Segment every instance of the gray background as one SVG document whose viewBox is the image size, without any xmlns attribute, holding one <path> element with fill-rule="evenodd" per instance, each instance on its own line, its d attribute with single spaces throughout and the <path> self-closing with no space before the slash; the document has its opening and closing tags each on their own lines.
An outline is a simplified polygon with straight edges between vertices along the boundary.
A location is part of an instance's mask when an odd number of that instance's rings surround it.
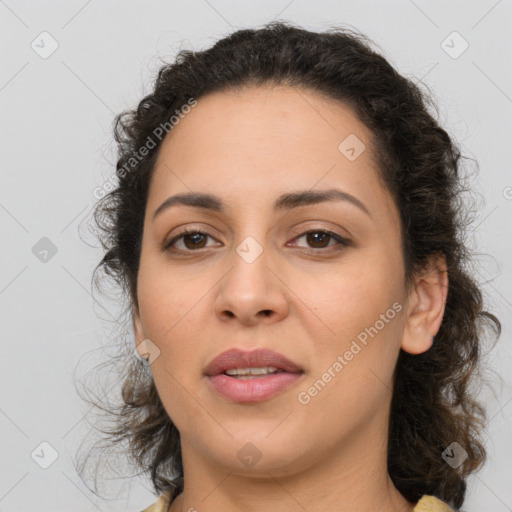
<svg viewBox="0 0 512 512">
<path fill-rule="evenodd" d="M 136 478 L 110 486 L 105 500 L 94 494 L 78 476 L 72 463 L 76 449 L 94 422 L 92 409 L 78 398 L 72 375 L 81 357 L 109 342 L 119 310 L 114 302 L 91 294 L 91 273 L 102 252 L 84 243 L 82 233 L 95 199 L 92 192 L 113 174 L 115 156 L 110 127 L 115 114 L 132 107 L 148 92 L 162 58 L 169 61 L 181 47 L 201 50 L 236 28 L 257 26 L 273 19 L 286 19 L 313 30 L 321 30 L 338 23 L 352 25 L 371 37 L 399 72 L 423 82 L 434 92 L 440 111 L 440 121 L 461 144 L 465 154 L 477 160 L 481 169 L 473 188 L 483 196 L 472 234 L 478 256 L 478 280 L 483 284 L 488 304 L 503 322 L 503 334 L 497 347 L 486 359 L 489 380 L 497 392 L 483 389 L 480 395 L 489 407 L 489 460 L 483 470 L 469 480 L 469 492 L 463 511 L 512 511 L 511 460 L 512 399 L 510 322 L 512 303 L 511 244 L 512 186 L 511 162 L 512 86 L 511 0 L 449 1 L 402 0 L 393 2 L 322 0 L 243 1 L 216 0 L 121 2 L 90 0 L 50 2 L 0 0 L 0 51 L 1 167 L 0 214 L 1 233 L 0 308 L 2 321 L 3 355 L 0 359 L 0 511 L 137 511 L 155 501 L 148 481 Z M 46 470 L 39 465 L 51 462 L 51 449 L 41 443 L 49 443 L 59 456 Z M 101 351 L 95 351 L 94 361 L 80 362 L 90 369 L 102 359 Z M 456 30 L 470 46 L 459 56 L 464 40 L 447 36 Z M 39 35 L 46 30 L 59 46 L 50 56 L 51 38 Z"/>
</svg>

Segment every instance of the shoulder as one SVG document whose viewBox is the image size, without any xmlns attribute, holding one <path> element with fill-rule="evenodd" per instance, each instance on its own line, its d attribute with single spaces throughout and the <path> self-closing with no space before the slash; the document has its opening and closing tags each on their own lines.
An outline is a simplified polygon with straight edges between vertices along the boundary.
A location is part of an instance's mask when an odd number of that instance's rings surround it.
<svg viewBox="0 0 512 512">
<path fill-rule="evenodd" d="M 157 501 L 148 507 L 141 511 L 142 512 L 166 512 L 168 503 L 168 494 L 164 493 L 162 494 L 161 494 Z"/>
<path fill-rule="evenodd" d="M 423 496 L 418 502 L 413 512 L 455 512 L 446 503 L 432 496 Z M 163 493 L 155 503 L 154 503 L 140 512 L 165 512 L 167 503 L 167 496 Z"/>
<path fill-rule="evenodd" d="M 432 496 L 423 496 L 418 502 L 413 512 L 454 512 L 452 508 L 450 507 L 444 502 Z"/>
</svg>

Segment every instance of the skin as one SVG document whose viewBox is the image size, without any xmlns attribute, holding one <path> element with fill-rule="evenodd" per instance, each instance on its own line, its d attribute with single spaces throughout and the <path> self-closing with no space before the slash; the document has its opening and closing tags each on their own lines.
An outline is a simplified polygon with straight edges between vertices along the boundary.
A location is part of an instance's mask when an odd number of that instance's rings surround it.
<svg viewBox="0 0 512 512">
<path fill-rule="evenodd" d="M 150 366 L 163 406 L 180 432 L 185 476 L 184 492 L 172 503 L 171 511 L 269 511 L 269 507 L 285 511 L 411 511 L 414 506 L 395 489 L 386 468 L 389 409 L 392 396 L 391 380 L 400 348 L 416 355 L 429 349 L 442 321 L 449 281 L 440 258 L 406 290 L 398 212 L 389 192 L 381 185 L 371 147 L 372 134 L 347 105 L 327 99 L 312 91 L 284 86 L 262 86 L 207 95 L 176 125 L 163 142 L 150 187 L 145 217 L 138 284 L 138 304 L 134 307 L 133 322 L 137 346 L 147 338 L 161 351 Z M 249 404 L 232 402 L 214 393 L 202 371 L 215 356 L 232 347 L 246 349 L 269 347 L 301 365 L 305 372 L 298 383 L 268 400 Z M 298 394 L 312 386 L 365 329 L 371 326 L 397 302 L 403 307 L 308 404 L 299 403 Z M 273 213 L 271 203 L 282 193 L 301 190 L 323 190 L 335 187 L 353 195 L 366 205 L 370 215 L 346 201 L 325 202 Z M 170 195 L 192 191 L 214 193 L 227 205 L 224 214 L 177 204 L 153 219 L 154 212 Z M 354 133 L 367 147 L 353 162 L 338 150 L 339 143 Z M 240 257 L 235 249 L 250 235 L 264 251 L 252 264 Z M 209 237 L 180 239 L 173 244 L 180 255 L 162 247 L 187 226 L 208 233 Z M 262 456 L 251 468 L 242 464 L 236 453 L 250 441 Z M 302 233 L 311 230 L 329 230 L 353 242 L 348 246 L 339 245 L 334 238 L 310 238 Z"/>
</svg>

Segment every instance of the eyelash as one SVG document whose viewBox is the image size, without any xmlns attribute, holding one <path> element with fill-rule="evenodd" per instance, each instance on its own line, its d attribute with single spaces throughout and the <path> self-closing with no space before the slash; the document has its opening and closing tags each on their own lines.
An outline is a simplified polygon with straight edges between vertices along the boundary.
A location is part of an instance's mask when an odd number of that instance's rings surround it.
<svg viewBox="0 0 512 512">
<path fill-rule="evenodd" d="M 173 244 L 181 239 L 185 236 L 191 234 L 199 234 L 208 237 L 213 238 L 212 236 L 205 232 L 192 228 L 188 228 L 173 238 L 167 243 L 164 246 L 163 250 L 178 253 L 178 252 L 185 253 L 199 252 L 204 248 L 196 249 L 179 249 L 171 248 Z M 317 229 L 313 229 L 302 233 L 296 237 L 296 239 L 301 238 L 306 235 L 313 233 L 321 233 L 329 236 L 338 242 L 339 247 L 334 250 L 341 250 L 351 245 L 351 242 L 347 239 L 329 230 Z M 324 248 L 314 248 L 304 251 L 313 254 L 317 254 L 320 252 L 325 252 L 327 248 L 331 248 L 334 246 L 328 246 Z"/>
</svg>

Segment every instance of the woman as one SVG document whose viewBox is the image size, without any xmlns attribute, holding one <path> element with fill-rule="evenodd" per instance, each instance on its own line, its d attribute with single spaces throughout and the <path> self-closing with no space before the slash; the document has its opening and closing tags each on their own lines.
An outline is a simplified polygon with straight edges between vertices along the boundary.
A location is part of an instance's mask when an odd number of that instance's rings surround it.
<svg viewBox="0 0 512 512">
<path fill-rule="evenodd" d="M 127 443 L 138 466 L 149 473 L 159 500 L 145 511 L 325 510 L 350 511 L 450 511 L 463 505 L 467 476 L 481 466 L 486 456 L 479 436 L 485 420 L 484 409 L 467 392 L 479 359 L 484 323 L 500 334 L 500 320 L 484 309 L 481 289 L 464 268 L 469 256 L 463 241 L 467 212 L 460 200 L 463 188 L 458 147 L 427 110 L 431 100 L 372 49 L 366 37 L 345 28 L 317 34 L 285 23 L 271 23 L 258 30 L 239 30 L 203 52 L 182 51 L 175 62 L 161 68 L 153 91 L 132 111 L 118 115 L 115 133 L 120 152 L 117 164 L 118 186 L 99 202 L 95 214 L 106 252 L 100 266 L 124 288 L 131 313 L 137 353 L 147 364 L 133 357 L 123 388 L 123 402 L 111 439 Z"/>
</svg>

